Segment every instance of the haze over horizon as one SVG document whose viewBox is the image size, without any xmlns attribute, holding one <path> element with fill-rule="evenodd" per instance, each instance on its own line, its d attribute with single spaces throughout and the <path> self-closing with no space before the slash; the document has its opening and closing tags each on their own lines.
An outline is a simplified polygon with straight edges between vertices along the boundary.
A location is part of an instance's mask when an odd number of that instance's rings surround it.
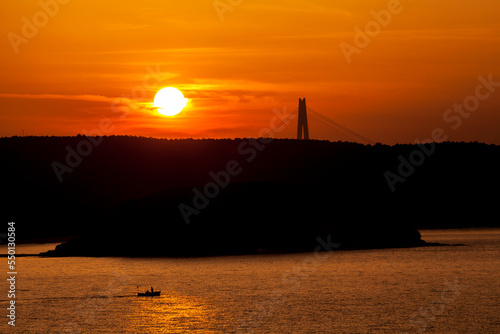
<svg viewBox="0 0 500 334">
<path fill-rule="evenodd" d="M 2 60 L 0 95 L 0 136 L 27 135 L 75 135 L 98 128 L 101 119 L 108 118 L 113 121 L 113 130 L 104 134 L 148 136 L 166 138 L 218 138 L 257 137 L 261 129 L 269 126 L 275 110 L 292 112 L 297 106 L 298 98 L 306 97 L 309 107 L 375 141 L 386 144 L 409 143 L 430 138 L 434 129 L 442 128 L 450 141 L 475 141 L 500 144 L 500 96 L 498 84 L 500 80 L 500 25 L 498 18 L 500 2 L 445 1 L 437 3 L 418 1 L 368 1 L 361 4 L 337 0 L 249 1 L 220 2 L 216 9 L 213 1 L 178 2 L 125 0 L 113 5 L 95 1 L 28 1 L 2 3 L 0 14 L 3 38 L 0 53 Z M 179 88 L 189 100 L 187 107 L 176 117 L 164 117 L 148 106 L 159 89 L 168 86 Z M 460 119 L 443 119 L 447 110 L 465 102 L 473 103 Z M 495 84 L 477 89 L 483 82 L 480 77 Z"/>
</svg>

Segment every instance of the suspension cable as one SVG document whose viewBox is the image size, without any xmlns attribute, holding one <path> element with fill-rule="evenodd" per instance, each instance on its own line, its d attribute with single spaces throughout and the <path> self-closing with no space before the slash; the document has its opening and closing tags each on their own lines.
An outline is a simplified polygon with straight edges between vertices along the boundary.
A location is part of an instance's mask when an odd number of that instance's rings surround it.
<svg viewBox="0 0 500 334">
<path fill-rule="evenodd" d="M 358 138 L 371 144 L 376 144 L 371 140 L 340 124 L 323 115 L 316 111 L 308 107 L 307 106 L 307 110 L 311 112 L 316 116 L 319 117 L 335 126 L 353 135 Z"/>
<path fill-rule="evenodd" d="M 293 116 L 298 112 L 298 108 L 297 108 L 284 119 L 277 125 L 264 136 L 264 138 L 268 137 L 269 135 L 273 134 L 281 127 Z"/>
</svg>

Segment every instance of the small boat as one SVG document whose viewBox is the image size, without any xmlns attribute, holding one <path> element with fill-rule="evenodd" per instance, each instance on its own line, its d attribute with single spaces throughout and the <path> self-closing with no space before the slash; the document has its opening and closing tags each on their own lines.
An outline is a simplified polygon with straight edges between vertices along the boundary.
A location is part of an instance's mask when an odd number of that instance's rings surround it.
<svg viewBox="0 0 500 334">
<path fill-rule="evenodd" d="M 156 291 L 152 292 L 148 290 L 149 291 L 147 291 L 143 293 L 139 292 L 138 295 L 139 296 L 160 296 L 161 292 L 162 291 Z"/>
</svg>

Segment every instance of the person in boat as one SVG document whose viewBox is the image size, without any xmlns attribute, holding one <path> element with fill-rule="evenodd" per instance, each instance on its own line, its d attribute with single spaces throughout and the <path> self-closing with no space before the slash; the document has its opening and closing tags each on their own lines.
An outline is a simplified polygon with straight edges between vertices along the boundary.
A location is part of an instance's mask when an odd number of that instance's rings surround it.
<svg viewBox="0 0 500 334">
<path fill-rule="evenodd" d="M 151 287 L 151 293 L 154 293 L 153 287 Z"/>
</svg>

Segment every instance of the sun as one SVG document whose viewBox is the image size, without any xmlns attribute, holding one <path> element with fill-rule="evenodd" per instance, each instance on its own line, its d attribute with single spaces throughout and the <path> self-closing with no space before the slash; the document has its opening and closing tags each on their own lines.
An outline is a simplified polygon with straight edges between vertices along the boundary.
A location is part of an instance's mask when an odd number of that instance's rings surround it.
<svg viewBox="0 0 500 334">
<path fill-rule="evenodd" d="M 188 99 L 184 97 L 181 91 L 176 88 L 172 87 L 163 88 L 156 93 L 154 100 L 154 106 L 160 114 L 167 116 L 172 116 L 176 115 L 181 112 L 186 105 L 187 105 Z"/>
</svg>

